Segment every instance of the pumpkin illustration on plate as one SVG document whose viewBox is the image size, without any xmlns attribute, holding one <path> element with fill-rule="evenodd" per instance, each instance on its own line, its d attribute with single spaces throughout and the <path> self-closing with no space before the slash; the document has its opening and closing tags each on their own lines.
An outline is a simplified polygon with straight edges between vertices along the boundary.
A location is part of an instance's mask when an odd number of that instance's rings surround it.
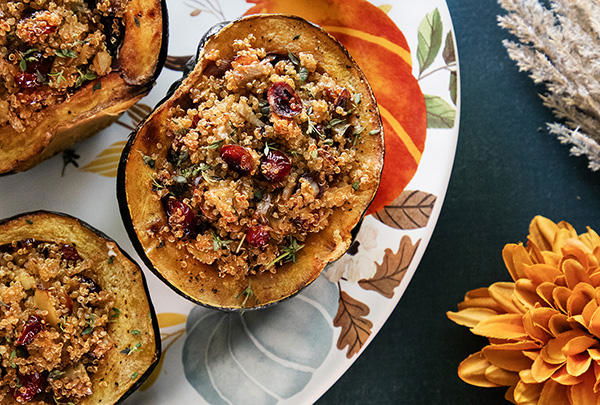
<svg viewBox="0 0 600 405">
<path fill-rule="evenodd" d="M 396 25 L 388 16 L 384 10 L 364 0 L 246 0 L 254 5 L 244 14 L 269 13 L 283 13 L 297 15 L 318 24 L 344 44 L 366 75 L 377 99 L 384 124 L 386 151 L 383 174 L 379 191 L 369 209 L 368 214 L 378 212 L 400 195 L 415 173 L 424 149 L 427 126 L 427 120 L 425 100 L 418 83 L 412 74 L 412 62 L 410 49 L 404 36 Z"/>
</svg>

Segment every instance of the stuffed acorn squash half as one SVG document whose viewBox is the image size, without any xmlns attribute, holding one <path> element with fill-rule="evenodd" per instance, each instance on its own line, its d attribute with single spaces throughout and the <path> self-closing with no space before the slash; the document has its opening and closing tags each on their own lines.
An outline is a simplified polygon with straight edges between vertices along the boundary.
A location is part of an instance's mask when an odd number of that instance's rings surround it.
<svg viewBox="0 0 600 405">
<path fill-rule="evenodd" d="M 0 175 L 26 170 L 112 123 L 119 115 L 148 93 L 160 71 L 166 55 L 167 18 L 164 0 L 5 0 L 0 2 Z"/>
<path fill-rule="evenodd" d="M 195 62 L 182 81 L 173 86 L 169 95 L 138 129 L 125 148 L 119 168 L 118 191 L 121 212 L 135 247 L 151 269 L 176 291 L 194 302 L 219 309 L 260 308 L 292 296 L 316 279 L 326 265 L 340 258 L 351 245 L 354 230 L 360 222 L 379 185 L 384 152 L 382 125 L 374 96 L 362 72 L 340 43 L 320 28 L 298 17 L 279 15 L 254 15 L 214 29 L 201 43 Z"/>
<path fill-rule="evenodd" d="M 125 398 L 137 388 L 150 373 L 159 359 L 160 345 L 158 326 L 141 269 L 110 239 L 81 221 L 65 215 L 46 212 L 35 212 L 0 221 L 0 347 L 0 404 L 28 403 L 43 404 L 114 404 Z"/>
</svg>

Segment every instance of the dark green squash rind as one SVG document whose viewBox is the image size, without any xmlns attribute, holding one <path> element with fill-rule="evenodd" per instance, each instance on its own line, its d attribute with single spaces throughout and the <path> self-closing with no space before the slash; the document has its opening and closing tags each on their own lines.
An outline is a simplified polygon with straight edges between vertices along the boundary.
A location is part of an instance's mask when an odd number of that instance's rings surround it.
<svg viewBox="0 0 600 405">
<path fill-rule="evenodd" d="M 194 303 L 210 309 L 219 310 L 225 312 L 234 312 L 265 309 L 284 301 L 295 296 L 315 281 L 318 276 L 304 284 L 293 293 L 276 301 L 251 307 L 237 308 L 215 306 L 199 300 L 193 297 L 172 284 L 155 266 L 147 255 L 136 233 L 127 200 L 126 183 L 126 167 L 132 146 L 140 129 L 149 119 L 152 113 L 146 119 L 139 123 L 123 150 L 119 163 L 117 177 L 117 196 L 119 208 L 126 230 L 135 249 L 146 265 L 155 275 L 175 292 L 184 298 Z M 173 83 L 168 90 L 166 96 L 154 107 L 153 112 L 170 99 L 176 91 L 197 65 L 203 49 L 209 39 L 220 32 L 224 28 L 240 20 L 258 18 L 265 15 L 251 15 L 228 22 L 222 22 L 210 28 L 200 41 L 195 56 L 187 62 L 182 78 Z M 336 39 L 316 24 L 294 15 L 278 15 L 307 23 L 316 28 L 334 41 L 339 44 Z M 354 227 L 351 231 L 351 240 L 350 247 L 357 236 L 366 214 L 369 203 Z M 363 72 L 359 67 L 358 71 L 360 76 L 373 96 L 373 92 Z M 358 65 L 345 47 L 340 44 L 345 56 L 354 63 L 354 67 Z M 321 270 L 320 275 L 329 266 L 341 258 L 344 254 L 331 261 Z M 380 135 L 383 140 L 383 123 L 378 113 L 379 125 L 381 129 Z M 381 161 L 385 152 L 385 146 L 383 142 Z M 373 193 L 372 202 L 376 193 Z"/>
<path fill-rule="evenodd" d="M 80 219 L 65 213 L 43 210 L 38 210 L 19 214 L 0 220 L 0 226 L 20 219 L 24 217 L 29 217 L 39 215 L 46 215 L 48 214 L 58 216 L 76 221 L 82 227 L 90 231 L 98 237 L 107 241 L 114 243 L 125 258 L 139 269 L 142 283 L 143 289 L 147 297 L 149 313 L 151 320 L 154 334 L 155 352 L 155 360 L 148 367 L 145 371 L 128 389 L 119 399 L 116 404 L 122 403 L 141 386 L 152 373 L 160 361 L 162 350 L 162 342 L 160 336 L 160 329 L 154 306 L 151 300 L 149 290 L 145 276 L 142 269 L 137 263 L 126 251 L 121 248 L 119 244 L 103 232 L 97 229 Z"/>
</svg>

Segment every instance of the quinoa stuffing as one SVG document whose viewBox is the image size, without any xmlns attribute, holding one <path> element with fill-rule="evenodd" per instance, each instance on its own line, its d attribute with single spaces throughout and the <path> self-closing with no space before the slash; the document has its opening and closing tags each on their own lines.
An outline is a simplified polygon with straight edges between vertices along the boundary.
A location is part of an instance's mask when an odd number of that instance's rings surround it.
<svg viewBox="0 0 600 405">
<path fill-rule="evenodd" d="M 378 181 L 377 172 L 359 159 L 360 148 L 365 137 L 378 135 L 378 131 L 366 132 L 363 127 L 374 126 L 357 112 L 362 96 L 356 89 L 340 86 L 310 51 L 294 53 L 273 53 L 253 46 L 254 36 L 233 42 L 234 57 L 227 61 L 215 50 L 203 57 L 208 60 L 203 79 L 191 89 L 188 104 L 172 108 L 167 125 L 170 145 L 155 145 L 158 150 L 166 148 L 166 156 L 143 156 L 144 162 L 155 170 L 150 183 L 157 199 L 162 201 L 167 220 L 166 224 L 154 224 L 147 232 L 161 243 L 172 242 L 186 254 L 187 258 L 216 268 L 221 277 L 242 278 L 262 272 L 276 272 L 281 265 L 295 261 L 308 236 L 326 228 L 334 211 L 341 208 L 348 209 L 358 202 L 361 189 L 373 189 Z"/>
<path fill-rule="evenodd" d="M 43 404 L 78 403 L 92 393 L 92 378 L 104 356 L 116 346 L 108 332 L 108 325 L 114 314 L 114 295 L 102 288 L 93 277 L 92 263 L 80 255 L 74 245 L 54 243 L 29 239 L 0 247 L 0 403 L 30 403 Z"/>
<path fill-rule="evenodd" d="M 48 107 L 62 103 L 75 91 L 96 78 L 107 75 L 114 67 L 122 34 L 123 0 L 2 0 L 0 4 L 0 127 L 9 125 L 20 134 L 40 120 L 39 112 Z"/>
</svg>

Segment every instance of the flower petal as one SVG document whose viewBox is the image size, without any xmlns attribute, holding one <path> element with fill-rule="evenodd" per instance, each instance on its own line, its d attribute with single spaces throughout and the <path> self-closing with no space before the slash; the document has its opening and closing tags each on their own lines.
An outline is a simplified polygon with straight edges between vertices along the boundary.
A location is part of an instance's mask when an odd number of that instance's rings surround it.
<svg viewBox="0 0 600 405">
<path fill-rule="evenodd" d="M 465 326 L 471 328 L 477 325 L 481 321 L 497 315 L 495 311 L 485 308 L 467 308 L 457 312 L 450 312 L 450 311 L 446 313 L 448 318 L 459 325 Z"/>
<path fill-rule="evenodd" d="M 591 285 L 591 281 L 586 269 L 583 265 L 574 259 L 568 259 L 563 262 L 562 266 L 562 270 L 565 275 L 566 279 L 567 287 L 573 289 L 581 283 L 586 283 L 589 287 L 593 289 Z"/>
<path fill-rule="evenodd" d="M 547 218 L 540 216 L 536 216 L 529 225 L 529 234 L 528 239 L 533 242 L 542 250 L 547 250 L 552 251 L 555 238 L 559 228 L 555 223 Z"/>
<path fill-rule="evenodd" d="M 458 376 L 465 382 L 469 384 L 481 387 L 496 387 L 501 386 L 487 380 L 485 376 L 485 370 L 491 365 L 484 357 L 480 351 L 471 355 L 461 362 L 458 368 Z"/>
<path fill-rule="evenodd" d="M 472 333 L 482 336 L 494 338 L 517 340 L 528 337 L 523 326 L 522 315 L 518 314 L 502 314 L 482 321 L 472 329 Z"/>
<path fill-rule="evenodd" d="M 516 399 L 515 401 L 514 394 L 515 386 L 511 386 L 505 393 L 505 396 L 504 396 L 507 401 L 513 404 L 517 404 Z"/>
<path fill-rule="evenodd" d="M 536 294 L 544 300 L 549 306 L 554 307 L 554 302 L 552 293 L 556 287 L 557 286 L 553 283 L 546 282 L 541 284 L 536 287 Z"/>
<path fill-rule="evenodd" d="M 531 367 L 531 374 L 535 381 L 539 383 L 543 382 L 549 379 L 553 375 L 555 371 L 562 367 L 562 364 L 551 364 L 544 361 L 543 356 L 538 356 L 534 362 Z"/>
<path fill-rule="evenodd" d="M 515 400 L 518 404 L 529 403 L 533 404 L 537 403 L 543 387 L 543 384 L 529 384 L 519 381 L 515 387 L 514 396 Z"/>
<path fill-rule="evenodd" d="M 498 282 L 491 285 L 488 289 L 490 296 L 503 308 L 505 312 L 510 313 L 520 313 L 519 309 L 515 305 L 513 302 L 513 295 L 515 287 L 515 283 L 509 282 Z"/>
<path fill-rule="evenodd" d="M 562 312 L 567 313 L 567 303 L 568 299 L 571 295 L 572 291 L 569 288 L 561 286 L 557 286 L 553 291 L 553 298 L 554 304 L 553 306 Z"/>
<path fill-rule="evenodd" d="M 573 376 L 580 376 L 588 371 L 591 365 L 592 360 L 587 352 L 574 355 L 567 356 L 567 360 L 566 364 L 568 373 Z"/>
<path fill-rule="evenodd" d="M 523 316 L 523 324 L 526 331 L 530 338 L 535 340 L 540 343 L 544 344 L 551 338 L 550 333 L 547 328 L 548 323 L 550 317 L 556 312 L 550 308 L 536 308 L 542 312 L 537 314 L 534 312 L 536 309 L 526 312 Z M 537 323 L 533 316 L 537 315 L 540 319 Z M 546 315 L 548 319 L 541 318 Z"/>
<path fill-rule="evenodd" d="M 531 342 L 520 342 L 498 345 L 489 345 L 483 348 L 481 352 L 490 363 L 500 368 L 510 371 L 518 372 L 531 367 L 532 360 L 525 355 L 526 351 L 538 348 L 537 345 Z"/>
<path fill-rule="evenodd" d="M 588 326 L 588 330 L 595 336 L 600 338 L 600 306 L 592 315 Z"/>
<path fill-rule="evenodd" d="M 567 316 L 561 313 L 559 313 L 552 316 L 549 322 L 548 326 L 551 333 L 555 337 L 563 333 L 573 329 L 572 325 L 569 321 Z"/>
<path fill-rule="evenodd" d="M 565 355 L 567 356 L 579 354 L 585 352 L 589 348 L 599 342 L 597 340 L 589 336 L 577 336 L 566 343 L 562 350 Z"/>
<path fill-rule="evenodd" d="M 533 378 L 532 374 L 531 369 L 524 369 L 519 372 L 519 378 L 524 382 L 530 384 L 534 384 L 538 382 Z"/>
<path fill-rule="evenodd" d="M 513 280 L 516 281 L 527 276 L 524 271 L 524 266 L 533 264 L 529 255 L 525 247 L 521 244 L 507 244 L 503 249 L 502 254 L 505 264 Z"/>
<path fill-rule="evenodd" d="M 519 376 L 517 373 L 508 371 L 492 365 L 485 370 L 485 378 L 489 381 L 498 385 L 503 386 L 511 386 L 516 384 L 519 380 Z"/>
<path fill-rule="evenodd" d="M 531 280 L 525 279 L 519 279 L 516 283 L 515 291 L 514 295 L 518 302 L 522 303 L 524 307 L 529 308 L 534 306 L 537 304 L 541 304 L 543 303 L 541 299 L 536 292 L 536 287 Z"/>
<path fill-rule="evenodd" d="M 576 385 L 570 386 L 570 394 L 569 396 L 571 404 L 576 405 L 598 405 L 598 396 L 594 393 L 593 389 L 594 383 L 594 378 L 591 373 L 587 373 L 584 377 L 582 382 Z"/>
<path fill-rule="evenodd" d="M 552 375 L 551 379 L 562 385 L 574 385 L 578 384 L 582 381 L 582 377 L 576 377 L 571 375 L 567 373 L 566 365 L 564 365 Z"/>
<path fill-rule="evenodd" d="M 545 282 L 554 282 L 555 279 L 562 274 L 560 270 L 554 266 L 547 264 L 541 263 L 539 264 L 535 264 L 531 266 L 526 266 L 524 270 L 527 276 L 536 286 Z"/>
<path fill-rule="evenodd" d="M 587 351 L 591 358 L 595 361 L 600 361 L 600 349 L 592 348 L 591 348 L 587 350 Z"/>
<path fill-rule="evenodd" d="M 546 346 L 541 350 L 540 354 L 543 360 L 551 364 L 561 364 L 566 361 L 566 357 L 562 350 L 566 343 L 575 337 L 580 336 L 585 334 L 585 332 L 578 330 L 571 330 L 566 332 L 559 334 L 556 338 L 549 340 Z"/>
<path fill-rule="evenodd" d="M 563 405 L 569 403 L 568 392 L 567 387 L 561 385 L 553 381 L 549 381 L 545 383 L 539 398 L 537 405 Z"/>
</svg>

